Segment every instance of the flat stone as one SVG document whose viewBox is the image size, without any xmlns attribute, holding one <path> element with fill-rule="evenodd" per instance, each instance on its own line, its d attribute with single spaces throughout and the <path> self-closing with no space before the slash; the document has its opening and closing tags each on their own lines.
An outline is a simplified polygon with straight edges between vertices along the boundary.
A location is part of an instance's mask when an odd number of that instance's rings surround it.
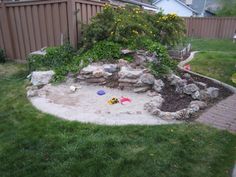
<svg viewBox="0 0 236 177">
<path fill-rule="evenodd" d="M 190 95 L 197 91 L 199 91 L 199 86 L 198 88 L 196 84 L 189 84 L 185 86 L 184 85 L 183 91 L 184 93 Z"/>
<path fill-rule="evenodd" d="M 121 50 L 121 53 L 125 55 L 128 54 L 134 53 L 134 51 L 128 49 L 125 49 Z"/>
<path fill-rule="evenodd" d="M 118 80 L 118 82 L 125 83 L 130 83 L 134 84 L 138 82 L 138 79 L 132 79 L 126 78 L 122 78 Z"/>
<path fill-rule="evenodd" d="M 101 77 L 103 77 L 104 73 L 104 70 L 100 68 L 98 68 L 92 72 L 92 75 L 98 78 Z"/>
<path fill-rule="evenodd" d="M 119 77 L 122 78 L 130 78 L 134 79 L 138 78 L 143 74 L 143 70 L 134 69 L 123 66 L 118 74 Z"/>
<path fill-rule="evenodd" d="M 116 64 L 104 64 L 103 67 L 104 71 L 110 73 L 114 73 L 118 71 L 118 65 Z"/>
<path fill-rule="evenodd" d="M 191 101 L 190 103 L 190 107 L 192 105 L 196 105 L 201 109 L 203 109 L 207 107 L 207 104 L 205 102 L 201 101 Z"/>
<path fill-rule="evenodd" d="M 142 87 L 138 87 L 133 89 L 134 92 L 137 93 L 142 93 L 147 91 L 151 89 L 150 88 L 149 86 L 146 86 Z"/>
<path fill-rule="evenodd" d="M 89 65 L 88 66 L 83 68 L 80 72 L 82 74 L 92 74 L 92 73 L 100 68 L 99 66 Z"/>
</svg>

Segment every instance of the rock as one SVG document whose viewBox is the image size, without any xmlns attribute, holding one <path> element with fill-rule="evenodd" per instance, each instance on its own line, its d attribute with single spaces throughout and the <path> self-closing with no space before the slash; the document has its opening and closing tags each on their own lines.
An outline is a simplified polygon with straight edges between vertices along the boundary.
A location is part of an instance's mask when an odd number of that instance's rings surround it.
<svg viewBox="0 0 236 177">
<path fill-rule="evenodd" d="M 110 73 L 114 73 L 118 71 L 118 65 L 114 64 L 104 64 L 103 67 L 104 71 Z"/>
<path fill-rule="evenodd" d="M 134 51 L 128 49 L 124 49 L 120 51 L 122 52 L 121 53 L 124 55 L 134 53 Z"/>
<path fill-rule="evenodd" d="M 142 87 L 138 87 L 133 89 L 134 92 L 137 93 L 142 93 L 147 91 L 151 89 L 150 88 L 149 86 L 144 86 Z"/>
<path fill-rule="evenodd" d="M 207 107 L 207 104 L 205 102 L 201 101 L 191 101 L 190 103 L 190 107 L 193 105 L 195 105 L 199 107 L 201 109 L 203 109 Z"/>
<path fill-rule="evenodd" d="M 136 79 L 122 78 L 124 79 L 119 79 L 118 82 L 125 83 L 133 83 L 134 84 L 138 82 L 138 80 Z"/>
<path fill-rule="evenodd" d="M 104 70 L 100 68 L 97 69 L 92 72 L 93 77 L 94 76 L 97 77 L 97 78 L 105 76 L 104 75 Z"/>
<path fill-rule="evenodd" d="M 106 79 L 102 77 L 98 78 L 90 78 L 86 80 L 88 83 L 99 83 L 104 84 L 106 81 Z"/>
<path fill-rule="evenodd" d="M 149 102 L 144 104 L 144 109 L 154 115 L 158 114 L 159 112 L 159 108 L 163 105 L 161 104 L 165 101 L 164 100 L 161 96 L 156 96 Z"/>
<path fill-rule="evenodd" d="M 184 85 L 183 92 L 186 94 L 191 95 L 195 92 L 200 90 L 199 89 L 196 84 L 189 84 L 185 86 Z"/>
<path fill-rule="evenodd" d="M 207 88 L 207 93 L 210 98 L 217 98 L 219 95 L 219 89 L 214 87 L 211 87 Z"/>
<path fill-rule="evenodd" d="M 143 74 L 143 70 L 134 69 L 123 66 L 118 74 L 119 77 L 122 78 L 130 78 L 134 79 L 138 78 Z"/>
<path fill-rule="evenodd" d="M 183 78 L 187 80 L 191 80 L 192 78 L 190 74 L 189 73 L 185 73 L 183 76 Z"/>
<path fill-rule="evenodd" d="M 149 62 L 153 62 L 157 64 L 158 64 L 158 60 L 156 52 L 152 53 L 150 55 L 146 56 L 146 60 Z"/>
<path fill-rule="evenodd" d="M 143 65 L 146 61 L 146 56 L 145 56 L 141 54 L 137 54 L 133 56 L 135 57 L 134 58 L 135 64 L 139 66 L 139 65 Z"/>
<path fill-rule="evenodd" d="M 160 92 L 164 86 L 164 82 L 160 79 L 159 80 L 155 80 L 153 85 L 153 89 L 157 92 Z"/>
<path fill-rule="evenodd" d="M 167 80 L 171 82 L 172 81 L 176 79 L 182 79 L 180 77 L 172 73 L 171 73 L 167 75 Z"/>
<path fill-rule="evenodd" d="M 33 90 L 31 89 L 27 91 L 27 97 L 33 97 L 38 96 L 38 90 Z"/>
<path fill-rule="evenodd" d="M 197 99 L 200 100 L 200 92 L 198 91 L 195 92 L 191 94 L 193 95 L 191 95 L 193 99 Z"/>
<path fill-rule="evenodd" d="M 183 120 L 189 118 L 189 113 L 187 109 L 184 109 L 180 110 L 176 112 L 164 112 L 160 111 L 158 116 L 163 119 L 166 120 Z"/>
<path fill-rule="evenodd" d="M 199 100 L 208 100 L 209 98 L 209 96 L 206 90 L 200 90 L 199 92 L 200 96 L 199 94 Z"/>
<path fill-rule="evenodd" d="M 88 65 L 88 66 L 83 68 L 80 73 L 83 74 L 91 74 L 95 71 L 99 69 L 99 67 L 97 66 L 92 65 Z"/>
<path fill-rule="evenodd" d="M 207 84 L 206 84 L 202 82 L 194 82 L 195 84 L 201 88 L 206 89 L 207 88 Z"/>
<path fill-rule="evenodd" d="M 154 84 L 155 78 L 152 74 L 146 73 L 142 75 L 141 74 L 140 80 L 142 83 L 151 85 Z"/>
<path fill-rule="evenodd" d="M 183 79 L 179 79 L 175 82 L 176 88 L 176 92 L 182 94 L 183 93 L 183 89 L 186 85 L 187 84 L 187 80 Z"/>
<path fill-rule="evenodd" d="M 124 66 L 127 66 L 129 62 L 123 59 L 119 59 L 118 62 L 118 67 L 120 67 L 120 68 Z"/>
<path fill-rule="evenodd" d="M 32 72 L 31 81 L 31 83 L 35 86 L 39 86 L 48 84 L 52 79 L 55 73 L 53 72 L 55 71 L 34 71 L 36 72 Z"/>
<path fill-rule="evenodd" d="M 147 93 L 147 94 L 149 97 L 162 96 L 160 94 L 154 91 L 149 90 Z"/>
</svg>

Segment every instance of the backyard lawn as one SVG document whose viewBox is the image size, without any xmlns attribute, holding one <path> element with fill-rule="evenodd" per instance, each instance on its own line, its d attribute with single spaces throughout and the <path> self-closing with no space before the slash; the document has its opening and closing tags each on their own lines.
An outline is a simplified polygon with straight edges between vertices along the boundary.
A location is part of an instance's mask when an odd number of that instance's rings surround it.
<svg viewBox="0 0 236 177">
<path fill-rule="evenodd" d="M 191 71 L 192 70 L 199 73 L 216 79 L 236 87 L 236 84 L 232 82 L 231 78 L 234 73 L 236 73 L 236 44 L 232 44 L 232 40 L 216 40 L 196 39 L 192 39 L 191 41 L 193 48 L 193 50 L 200 51 L 202 51 L 196 55 L 195 59 L 190 62 L 191 67 Z"/>
<path fill-rule="evenodd" d="M 36 177 L 40 176 L 67 177 L 77 176 L 84 177 L 100 176 L 103 177 L 146 177 L 154 176 L 163 177 L 229 177 L 233 166 L 236 154 L 236 136 L 225 131 L 218 130 L 195 123 L 188 123 L 177 125 L 149 126 L 129 126 L 117 127 L 101 126 L 90 124 L 84 124 L 77 122 L 64 121 L 50 115 L 44 114 L 33 108 L 26 98 L 25 89 L 27 82 L 24 78 L 26 77 L 26 66 L 12 63 L 8 63 L 0 66 L 0 155 L 0 177 Z"/>
</svg>

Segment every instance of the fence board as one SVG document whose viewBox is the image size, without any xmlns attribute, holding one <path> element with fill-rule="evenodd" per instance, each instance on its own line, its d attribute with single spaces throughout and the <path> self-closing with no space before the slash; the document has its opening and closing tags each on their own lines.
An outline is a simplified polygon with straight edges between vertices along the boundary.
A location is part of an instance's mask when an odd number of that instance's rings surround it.
<svg viewBox="0 0 236 177">
<path fill-rule="evenodd" d="M 89 24 L 92 18 L 98 13 L 103 11 L 104 2 L 100 2 L 93 0 L 43 0 L 45 1 L 35 0 L 36 1 L 8 2 L 0 4 L 0 47 L 5 49 L 8 57 L 18 59 L 24 59 L 30 51 L 34 51 L 46 46 L 53 46 L 61 44 L 68 39 L 75 48 L 80 41 L 82 36 L 82 30 L 83 24 L 85 25 Z M 186 33 L 188 37 L 209 38 L 217 38 L 222 39 L 226 38 L 231 39 L 236 29 L 236 17 L 216 17 L 196 18 L 190 17 L 192 18 L 184 18 L 186 25 Z"/>
<path fill-rule="evenodd" d="M 199 17 L 192 18 L 185 18 L 184 19 L 186 23 L 187 33 L 186 33 L 188 37 L 208 38 L 227 39 L 231 39 L 236 29 L 236 17 L 207 17 L 203 18 Z"/>
</svg>

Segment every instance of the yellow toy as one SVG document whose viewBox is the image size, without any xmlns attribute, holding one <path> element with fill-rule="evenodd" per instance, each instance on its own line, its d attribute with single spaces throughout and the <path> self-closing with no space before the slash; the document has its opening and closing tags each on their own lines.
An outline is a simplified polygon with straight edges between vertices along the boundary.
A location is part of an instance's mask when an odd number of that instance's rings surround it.
<svg viewBox="0 0 236 177">
<path fill-rule="evenodd" d="M 113 97 L 112 99 L 108 100 L 108 104 L 112 105 L 115 104 L 119 103 L 119 102 L 118 98 Z"/>
</svg>

